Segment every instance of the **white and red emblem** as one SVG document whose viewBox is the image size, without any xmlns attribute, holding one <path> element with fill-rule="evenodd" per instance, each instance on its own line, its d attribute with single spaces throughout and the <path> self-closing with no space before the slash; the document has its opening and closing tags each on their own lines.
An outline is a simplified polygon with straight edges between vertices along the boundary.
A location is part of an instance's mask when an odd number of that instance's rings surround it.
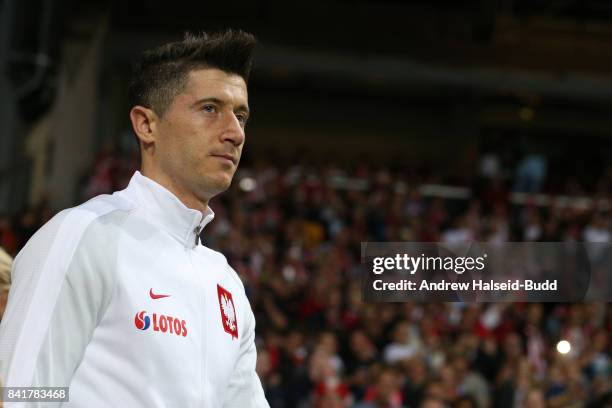
<svg viewBox="0 0 612 408">
<path fill-rule="evenodd" d="M 233 339 L 238 337 L 238 329 L 236 316 L 235 309 L 233 301 L 232 294 L 225 289 L 219 285 L 217 285 L 218 298 L 220 307 L 222 324 L 225 331 L 231 335 Z"/>
</svg>

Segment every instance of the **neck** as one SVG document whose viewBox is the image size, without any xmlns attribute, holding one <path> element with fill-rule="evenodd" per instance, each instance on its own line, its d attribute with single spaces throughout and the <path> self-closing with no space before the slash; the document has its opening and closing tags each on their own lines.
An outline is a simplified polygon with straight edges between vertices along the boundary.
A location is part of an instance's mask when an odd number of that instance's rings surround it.
<svg viewBox="0 0 612 408">
<path fill-rule="evenodd" d="M 199 198 L 194 194 L 183 188 L 172 180 L 168 175 L 160 171 L 156 171 L 151 167 L 143 165 L 140 171 L 142 175 L 156 182 L 174 194 L 186 207 L 197 210 L 203 213 L 207 210 L 209 201 L 208 199 L 203 200 Z"/>
</svg>

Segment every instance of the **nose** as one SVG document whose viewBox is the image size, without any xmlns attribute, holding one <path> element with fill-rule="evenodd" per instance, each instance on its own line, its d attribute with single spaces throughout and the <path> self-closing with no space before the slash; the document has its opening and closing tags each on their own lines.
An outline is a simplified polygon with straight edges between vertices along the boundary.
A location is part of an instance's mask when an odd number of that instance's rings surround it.
<svg viewBox="0 0 612 408">
<path fill-rule="evenodd" d="M 224 130 L 222 133 L 222 142 L 229 142 L 236 146 L 240 146 L 244 143 L 245 135 L 244 129 L 241 125 L 237 117 L 232 113 L 226 116 L 229 118 L 226 121 Z"/>
</svg>

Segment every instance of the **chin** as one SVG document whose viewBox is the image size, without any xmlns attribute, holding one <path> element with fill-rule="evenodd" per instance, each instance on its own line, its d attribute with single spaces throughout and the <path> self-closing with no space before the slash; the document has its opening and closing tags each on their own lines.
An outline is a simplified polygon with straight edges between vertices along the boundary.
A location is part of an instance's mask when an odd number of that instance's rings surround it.
<svg viewBox="0 0 612 408">
<path fill-rule="evenodd" d="M 202 169 L 197 176 L 198 177 L 193 179 L 195 190 L 199 191 L 207 196 L 211 198 L 227 190 L 230 186 L 233 180 L 234 172 L 224 171 L 220 171 L 217 169 Z"/>
<path fill-rule="evenodd" d="M 227 176 L 223 175 L 225 176 L 221 176 L 215 180 L 215 187 L 218 191 L 220 193 L 226 191 L 231 185 L 231 184 L 233 177 L 231 176 Z"/>
</svg>

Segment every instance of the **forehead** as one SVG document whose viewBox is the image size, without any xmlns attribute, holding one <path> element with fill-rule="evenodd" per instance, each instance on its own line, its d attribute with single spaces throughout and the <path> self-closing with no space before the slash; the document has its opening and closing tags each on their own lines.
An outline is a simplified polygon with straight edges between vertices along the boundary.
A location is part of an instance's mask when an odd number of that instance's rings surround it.
<svg viewBox="0 0 612 408">
<path fill-rule="evenodd" d="M 188 78 L 186 86 L 181 94 L 190 99 L 212 98 L 213 97 L 224 100 L 240 103 L 246 103 L 247 97 L 247 87 L 245 81 L 241 76 L 216 69 L 201 69 L 192 71 L 188 74 Z"/>
</svg>

